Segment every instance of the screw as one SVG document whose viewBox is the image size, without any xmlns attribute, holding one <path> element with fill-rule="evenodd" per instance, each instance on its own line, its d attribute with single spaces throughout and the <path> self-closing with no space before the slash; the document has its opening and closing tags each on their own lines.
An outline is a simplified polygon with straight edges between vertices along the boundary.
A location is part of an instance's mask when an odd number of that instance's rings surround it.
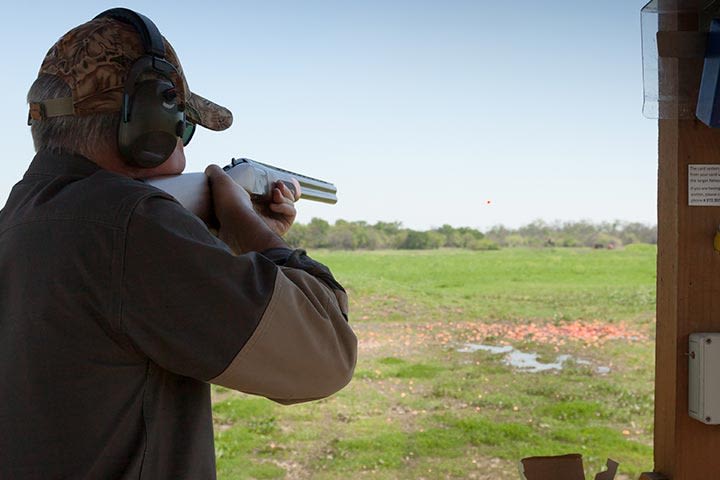
<svg viewBox="0 0 720 480">
<path fill-rule="evenodd" d="M 712 343 L 712 339 L 708 338 L 705 341 L 706 344 L 710 344 Z"/>
<path fill-rule="evenodd" d="M 710 423 L 709 422 L 711 421 L 711 417 L 707 417 L 705 418 L 706 422 Z"/>
</svg>

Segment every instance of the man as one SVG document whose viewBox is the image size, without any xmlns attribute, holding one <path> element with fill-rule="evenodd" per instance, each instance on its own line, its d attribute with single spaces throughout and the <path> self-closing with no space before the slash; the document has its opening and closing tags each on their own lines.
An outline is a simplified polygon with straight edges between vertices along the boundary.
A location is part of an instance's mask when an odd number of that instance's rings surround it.
<svg viewBox="0 0 720 480">
<path fill-rule="evenodd" d="M 209 382 L 289 404 L 330 396 L 350 381 L 356 358 L 356 339 L 347 322 L 347 296 L 328 269 L 297 250 L 290 250 L 281 237 L 295 219 L 294 194 L 281 184 L 274 189 L 272 202 L 259 215 L 247 194 L 216 165 L 207 169 L 220 236 L 213 236 L 203 223 L 167 194 L 141 181 L 145 178 L 184 171 L 184 148 L 196 124 L 219 131 L 230 126 L 231 112 L 190 92 L 174 51 L 148 19 L 126 9 L 114 9 L 66 33 L 48 53 L 28 97 L 36 155 L 22 180 L 13 188 L 0 218 L 0 479 L 94 478 L 101 479 L 215 479 L 215 468 Z"/>
</svg>

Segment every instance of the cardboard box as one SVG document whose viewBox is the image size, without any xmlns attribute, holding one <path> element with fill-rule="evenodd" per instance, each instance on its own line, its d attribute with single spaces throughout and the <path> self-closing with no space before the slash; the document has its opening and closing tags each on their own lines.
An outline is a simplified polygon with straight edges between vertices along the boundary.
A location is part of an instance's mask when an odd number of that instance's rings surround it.
<svg viewBox="0 0 720 480">
<path fill-rule="evenodd" d="M 559 456 L 529 457 L 522 459 L 520 463 L 520 472 L 522 480 L 585 480 L 584 470 L 582 460 L 582 455 L 578 454 L 568 454 Z M 595 480 L 613 480 L 616 474 L 617 470 L 619 464 L 611 459 L 607 459 L 607 470 L 599 473 L 595 476 Z"/>
</svg>

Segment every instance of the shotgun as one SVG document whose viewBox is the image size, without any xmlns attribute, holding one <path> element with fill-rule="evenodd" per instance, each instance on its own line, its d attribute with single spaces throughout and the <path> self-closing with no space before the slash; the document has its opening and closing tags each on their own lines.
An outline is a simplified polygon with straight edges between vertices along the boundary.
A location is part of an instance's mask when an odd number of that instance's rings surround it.
<svg viewBox="0 0 720 480">
<path fill-rule="evenodd" d="M 273 185 L 278 181 L 282 181 L 295 195 L 297 193 L 291 179 L 296 179 L 301 187 L 301 198 L 331 204 L 337 203 L 337 188 L 331 183 L 245 158 L 233 158 L 230 164 L 223 168 L 233 179 L 249 193 L 253 201 L 257 203 L 266 203 L 270 201 Z M 217 224 L 213 210 L 208 180 L 204 173 L 190 173 L 186 174 L 161 176 L 145 179 L 145 182 L 167 192 L 173 196 L 187 209 L 194 213 L 208 225 L 213 226 Z"/>
</svg>

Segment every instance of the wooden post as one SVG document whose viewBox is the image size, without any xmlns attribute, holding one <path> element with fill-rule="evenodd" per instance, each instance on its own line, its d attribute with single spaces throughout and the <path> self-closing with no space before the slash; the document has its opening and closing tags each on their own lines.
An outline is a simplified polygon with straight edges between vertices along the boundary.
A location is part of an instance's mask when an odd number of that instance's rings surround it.
<svg viewBox="0 0 720 480">
<path fill-rule="evenodd" d="M 720 207 L 688 207 L 688 164 L 720 164 L 720 129 L 710 129 L 695 119 L 660 118 L 659 123 L 657 310 L 654 458 L 654 468 L 659 477 L 648 474 L 641 478 L 663 478 L 682 480 L 720 478 L 720 426 L 709 426 L 690 418 L 688 414 L 688 335 L 693 332 L 720 331 L 720 253 L 713 250 L 713 238 L 720 222 Z M 696 99 L 702 70 L 702 58 L 661 58 L 660 95 L 690 95 Z M 660 16 L 660 29 L 666 31 L 698 31 L 698 0 L 667 0 L 694 13 L 675 13 Z M 661 111 L 661 117 L 673 116 L 671 111 Z"/>
</svg>

